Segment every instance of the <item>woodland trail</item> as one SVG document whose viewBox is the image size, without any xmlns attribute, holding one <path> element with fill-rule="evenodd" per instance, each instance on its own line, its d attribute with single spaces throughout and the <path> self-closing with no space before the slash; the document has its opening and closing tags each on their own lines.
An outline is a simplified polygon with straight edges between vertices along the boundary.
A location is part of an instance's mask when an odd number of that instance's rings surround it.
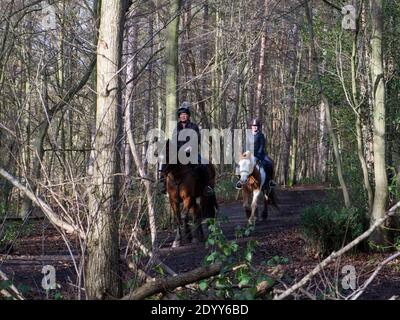
<svg viewBox="0 0 400 320">
<path fill-rule="evenodd" d="M 313 268 L 320 260 L 307 252 L 306 245 L 299 232 L 299 222 L 302 209 L 319 202 L 324 203 L 334 189 L 328 189 L 321 186 L 303 186 L 290 189 L 278 189 L 277 194 L 280 210 L 270 207 L 267 221 L 257 223 L 255 229 L 249 237 L 240 238 L 237 242 L 242 248 L 250 240 L 256 240 L 258 244 L 251 264 L 256 268 L 260 267 L 262 263 L 276 256 L 287 258 L 289 263 L 284 267 L 286 271 L 294 280 L 298 280 Z M 43 277 L 42 270 L 43 266 L 49 265 L 55 266 L 57 282 L 60 286 L 57 290 L 67 299 L 75 299 L 76 272 L 70 255 L 57 231 L 50 226 L 48 222 L 42 221 L 36 229 L 35 235 L 21 239 L 15 249 L 9 254 L 0 254 L 0 268 L 18 287 L 23 286 L 29 288 L 24 297 L 32 299 L 43 299 L 47 298 L 46 294 L 41 285 Z M 174 232 L 171 230 L 159 232 L 160 248 L 159 252 L 161 260 L 177 273 L 186 272 L 202 265 L 209 250 L 205 247 L 204 243 L 188 244 L 178 248 L 171 248 Z M 220 203 L 221 213 L 219 217 L 221 227 L 227 240 L 235 240 L 235 229 L 239 226 L 244 227 L 247 223 L 240 199 L 237 201 Z M 398 294 L 400 287 L 400 278 L 397 272 L 387 270 L 366 292 L 362 299 L 388 299 L 394 294 Z M 331 265 L 326 271 L 333 274 L 346 264 L 355 265 L 357 270 L 362 271 L 364 279 L 373 269 L 375 264 L 384 259 L 383 255 L 368 255 L 362 253 L 354 255 L 346 256 L 336 264 Z M 207 226 L 203 223 L 206 238 L 208 234 Z M 129 278 L 123 280 L 129 281 Z"/>
<path fill-rule="evenodd" d="M 290 189 L 278 189 L 277 194 L 280 211 L 273 207 L 269 206 L 268 211 L 268 219 L 264 222 L 258 222 L 251 236 L 247 238 L 243 238 L 238 241 L 240 243 L 246 242 L 250 239 L 256 239 L 263 242 L 263 237 L 280 232 L 292 229 L 298 226 L 300 218 L 301 210 L 314 203 L 323 201 L 327 194 L 327 190 L 321 186 L 303 186 Z M 203 243 L 195 244 L 187 244 L 178 248 L 171 248 L 174 234 L 169 232 L 168 236 L 163 235 L 162 247 L 160 251 L 162 260 L 174 270 L 178 273 L 185 272 L 201 265 L 207 253 L 207 250 Z M 245 227 L 247 223 L 240 196 L 239 200 L 231 203 L 223 203 L 220 205 L 221 211 L 219 218 L 225 237 L 229 240 L 235 240 L 235 230 L 238 226 Z M 207 238 L 208 233 L 207 226 L 203 222 L 203 229 Z"/>
</svg>

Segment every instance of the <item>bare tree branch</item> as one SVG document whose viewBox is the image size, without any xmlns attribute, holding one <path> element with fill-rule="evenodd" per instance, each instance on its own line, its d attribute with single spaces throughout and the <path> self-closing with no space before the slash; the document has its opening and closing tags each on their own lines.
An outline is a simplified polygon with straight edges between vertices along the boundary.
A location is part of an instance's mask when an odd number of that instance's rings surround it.
<svg viewBox="0 0 400 320">
<path fill-rule="evenodd" d="M 10 288 L 0 290 L 0 293 L 7 297 L 12 298 L 14 298 L 20 300 L 24 300 L 24 298 L 20 292 L 18 290 L 12 283 L 9 287 Z M 5 273 L 3 273 L 0 269 L 0 280 L 6 281 L 10 281 L 9 280 Z"/>
<path fill-rule="evenodd" d="M 323 0 L 323 2 L 327 4 L 329 6 L 339 11 L 340 13 L 342 10 L 342 9 L 336 5 L 330 2 L 331 1 Z"/>
<path fill-rule="evenodd" d="M 363 294 L 365 290 L 370 284 L 378 274 L 383 267 L 391 261 L 395 260 L 396 259 L 400 256 L 400 252 L 396 252 L 396 253 L 392 255 L 380 263 L 371 276 L 364 283 L 359 289 L 351 294 L 347 299 L 351 298 L 351 300 L 356 300 Z"/>
<path fill-rule="evenodd" d="M 79 228 L 68 223 L 62 219 L 52 210 L 50 206 L 37 196 L 33 192 L 23 185 L 14 177 L 2 168 L 0 166 L 0 175 L 2 176 L 12 184 L 18 189 L 24 193 L 27 197 L 40 207 L 47 218 L 55 225 L 61 228 L 67 232 L 73 234 L 78 234 L 81 238 L 85 239 L 85 233 Z"/>
</svg>

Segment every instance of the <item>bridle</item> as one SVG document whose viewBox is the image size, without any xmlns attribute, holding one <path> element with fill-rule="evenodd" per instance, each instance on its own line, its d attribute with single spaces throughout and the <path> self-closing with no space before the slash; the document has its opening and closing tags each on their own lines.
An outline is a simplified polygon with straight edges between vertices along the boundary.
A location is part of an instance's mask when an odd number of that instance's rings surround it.
<svg viewBox="0 0 400 320">
<path fill-rule="evenodd" d="M 247 178 L 245 182 L 244 181 L 245 186 L 247 184 L 249 179 L 251 176 L 252 172 L 250 172 L 250 170 L 243 169 L 239 171 L 240 176 L 244 175 L 242 174 L 247 174 Z M 253 170 L 254 172 L 254 167 Z"/>
<path fill-rule="evenodd" d="M 258 166 L 259 166 L 260 161 L 258 160 L 257 160 L 253 168 L 253 170 L 251 173 L 250 170 L 246 170 L 244 169 L 239 171 L 240 176 L 242 176 L 242 173 L 247 174 L 247 178 L 245 182 L 242 184 L 247 185 L 250 178 L 252 178 L 254 180 L 256 179 L 252 176 L 252 172 L 253 173 L 255 168 Z"/>
</svg>

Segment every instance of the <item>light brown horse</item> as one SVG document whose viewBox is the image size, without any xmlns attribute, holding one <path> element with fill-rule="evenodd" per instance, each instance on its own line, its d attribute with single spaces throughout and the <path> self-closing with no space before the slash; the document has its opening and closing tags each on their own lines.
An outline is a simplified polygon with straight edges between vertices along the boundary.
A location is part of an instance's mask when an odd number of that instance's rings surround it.
<svg viewBox="0 0 400 320">
<path fill-rule="evenodd" d="M 242 185 L 243 203 L 243 207 L 245 211 L 248 222 L 254 224 L 258 219 L 258 205 L 257 203 L 260 197 L 263 197 L 264 202 L 264 206 L 261 218 L 264 222 L 268 216 L 268 205 L 270 200 L 275 207 L 277 207 L 273 190 L 270 190 L 269 186 L 264 190 L 261 189 L 266 179 L 266 173 L 261 163 L 250 151 L 246 151 L 241 156 L 238 164 L 239 168 L 240 181 Z M 252 194 L 251 205 L 249 205 L 249 201 Z"/>
</svg>

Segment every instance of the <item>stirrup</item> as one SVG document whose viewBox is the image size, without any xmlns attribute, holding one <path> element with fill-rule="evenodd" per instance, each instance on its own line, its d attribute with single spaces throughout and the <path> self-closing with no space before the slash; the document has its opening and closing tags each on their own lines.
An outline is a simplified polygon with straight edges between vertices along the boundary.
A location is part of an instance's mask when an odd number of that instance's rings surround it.
<svg viewBox="0 0 400 320">
<path fill-rule="evenodd" d="M 269 182 L 269 187 L 270 189 L 274 189 L 277 185 L 277 183 L 273 180 L 271 179 Z"/>
<path fill-rule="evenodd" d="M 213 189 L 209 186 L 205 186 L 207 187 L 204 190 L 204 196 L 205 196 L 209 197 L 214 195 L 215 194 Z"/>
</svg>

